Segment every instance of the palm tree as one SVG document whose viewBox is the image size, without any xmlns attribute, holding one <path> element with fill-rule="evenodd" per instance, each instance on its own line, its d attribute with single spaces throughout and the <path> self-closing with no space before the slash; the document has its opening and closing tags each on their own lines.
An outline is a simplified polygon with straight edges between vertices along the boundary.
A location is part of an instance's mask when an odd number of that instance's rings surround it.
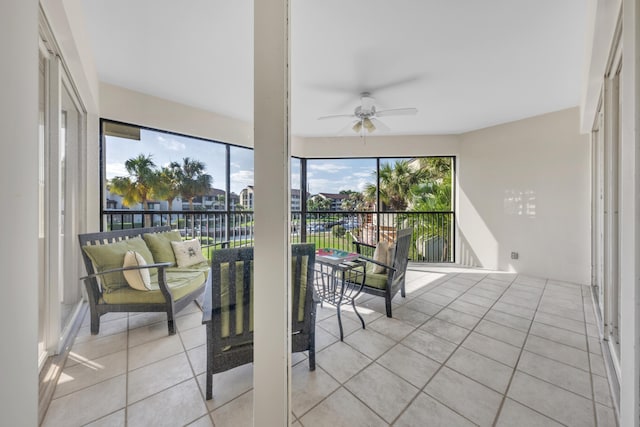
<svg viewBox="0 0 640 427">
<path fill-rule="evenodd" d="M 380 189 L 379 187 L 380 199 L 380 210 L 399 211 L 405 211 L 412 201 L 415 186 L 421 183 L 427 176 L 425 170 L 421 168 L 415 169 L 411 168 L 409 162 L 405 160 L 399 160 L 393 164 L 387 163 L 380 166 L 379 175 Z M 368 184 L 364 191 L 364 199 L 370 202 L 375 202 L 376 198 L 376 184 Z"/>
<path fill-rule="evenodd" d="M 189 200 L 189 209 L 193 211 L 193 198 L 207 194 L 210 189 L 213 182 L 211 175 L 204 173 L 205 169 L 205 164 L 197 160 L 191 160 L 189 157 L 183 158 L 183 163 L 172 162 L 170 167 L 176 169 L 179 179 L 179 185 L 180 193 L 184 199 Z"/>
<path fill-rule="evenodd" d="M 160 171 L 157 172 L 157 178 L 153 190 L 153 197 L 159 199 L 168 201 L 168 210 L 171 211 L 173 202 L 180 194 L 180 179 L 179 174 L 180 168 L 171 165 L 163 167 Z"/>
<path fill-rule="evenodd" d="M 152 154 L 147 155 L 141 154 L 136 157 L 129 159 L 124 163 L 129 176 L 114 177 L 111 181 L 110 191 L 123 197 L 123 205 L 129 207 L 139 203 L 143 205 L 144 210 L 148 209 L 148 202 L 154 186 L 156 182 L 156 175 L 154 171 L 155 164 L 152 160 Z"/>
</svg>

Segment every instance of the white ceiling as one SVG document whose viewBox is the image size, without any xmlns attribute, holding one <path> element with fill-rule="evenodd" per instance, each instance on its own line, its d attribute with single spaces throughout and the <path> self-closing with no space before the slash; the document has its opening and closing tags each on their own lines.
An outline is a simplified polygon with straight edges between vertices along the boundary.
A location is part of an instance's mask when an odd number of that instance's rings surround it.
<svg viewBox="0 0 640 427">
<path fill-rule="evenodd" d="M 291 64 L 292 128 L 294 134 L 304 136 L 334 136 L 350 121 L 338 119 L 318 121 L 316 117 L 332 114 L 350 114 L 358 104 L 361 92 L 368 91 L 376 100 L 377 109 L 418 107 L 417 116 L 387 117 L 383 119 L 393 134 L 440 134 L 459 133 L 579 105 L 587 20 L 587 0 L 291 0 Z M 100 80 L 109 83 L 247 121 L 253 117 L 253 2 L 249 0 L 108 0 L 83 0 L 90 35 Z"/>
</svg>

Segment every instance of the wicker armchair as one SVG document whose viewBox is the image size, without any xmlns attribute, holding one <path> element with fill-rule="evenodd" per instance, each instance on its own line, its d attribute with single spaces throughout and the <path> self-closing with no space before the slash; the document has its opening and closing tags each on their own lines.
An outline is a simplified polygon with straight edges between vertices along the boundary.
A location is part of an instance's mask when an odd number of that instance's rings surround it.
<svg viewBox="0 0 640 427">
<path fill-rule="evenodd" d="M 252 288 L 254 284 L 253 265 L 253 247 L 245 247 L 219 250 L 213 253 L 211 271 L 211 283 L 205 295 L 205 305 L 203 309 L 203 323 L 207 325 L 207 357 L 206 396 L 207 400 L 212 399 L 212 375 L 253 361 L 253 295 Z M 315 326 L 316 304 L 313 298 L 313 281 L 315 257 L 315 244 L 293 244 L 292 252 L 292 352 L 299 352 L 308 350 L 309 370 L 315 370 Z"/>
<path fill-rule="evenodd" d="M 408 261 L 408 256 L 412 235 L 412 228 L 407 228 L 402 230 L 398 231 L 395 243 L 395 248 L 391 249 L 392 253 L 391 262 L 387 263 L 383 263 L 375 260 L 370 257 L 361 257 L 367 261 L 367 271 L 362 292 L 370 294 L 385 297 L 386 317 L 392 317 L 392 308 L 391 301 L 399 289 L 402 297 L 405 297 L 405 278 Z M 364 247 L 370 250 L 376 246 L 354 241 L 357 253 L 362 254 Z M 374 264 L 385 268 L 385 273 L 373 273 Z"/>
</svg>

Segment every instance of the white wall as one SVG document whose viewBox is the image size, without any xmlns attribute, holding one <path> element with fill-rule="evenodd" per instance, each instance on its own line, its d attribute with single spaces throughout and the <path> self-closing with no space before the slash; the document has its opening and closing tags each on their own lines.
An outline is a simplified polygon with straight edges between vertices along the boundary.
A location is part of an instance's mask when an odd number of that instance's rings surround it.
<svg viewBox="0 0 640 427">
<path fill-rule="evenodd" d="M 202 110 L 182 104 L 105 83 L 100 83 L 100 116 L 104 118 L 167 131 L 249 147 L 253 147 L 253 124 Z"/>
<path fill-rule="evenodd" d="M 0 98 L 0 143 L 3 151 L 0 157 L 0 199 L 11 211 L 4 211 L 0 223 L 3 242 L 0 246 L 0 262 L 2 297 L 0 301 L 0 398 L 0 424 L 10 426 L 37 426 L 38 402 L 37 324 L 38 314 L 37 272 L 38 236 L 38 15 L 38 2 L 33 0 L 5 0 L 0 5 L 0 50 L 3 54 L 3 62 L 0 68 L 0 79 L 3 83 L 3 92 Z"/>
<path fill-rule="evenodd" d="M 579 110 L 574 108 L 468 133 L 461 135 L 458 180 L 459 261 L 468 264 L 585 284 L 589 284 L 590 270 L 590 182 L 589 143 L 588 136 L 579 134 Z M 512 251 L 519 252 L 519 260 L 509 259 Z"/>
<path fill-rule="evenodd" d="M 365 157 L 404 157 L 438 155 L 454 155 L 458 154 L 459 137 L 455 135 L 419 135 L 417 136 L 381 136 L 318 138 L 294 138 L 294 155 L 309 158 Z"/>
</svg>

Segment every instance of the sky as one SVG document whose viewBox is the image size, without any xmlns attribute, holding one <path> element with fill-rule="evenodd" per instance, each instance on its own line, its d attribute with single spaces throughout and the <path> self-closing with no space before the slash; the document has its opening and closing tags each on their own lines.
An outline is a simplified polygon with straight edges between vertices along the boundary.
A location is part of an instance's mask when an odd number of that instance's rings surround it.
<svg viewBox="0 0 640 427">
<path fill-rule="evenodd" d="M 213 177 L 213 188 L 225 189 L 225 145 L 194 138 L 141 129 L 141 141 L 107 136 L 105 150 L 106 178 L 110 179 L 116 176 L 128 176 L 124 164 L 127 160 L 140 154 L 151 155 L 156 167 L 166 166 L 173 161 L 181 163 L 184 157 L 200 160 L 205 164 L 207 173 Z M 376 159 L 308 159 L 307 164 L 307 173 L 308 191 L 312 194 L 321 193 L 338 193 L 342 190 L 362 191 L 368 183 L 375 183 Z M 254 183 L 253 163 L 253 150 L 232 146 L 230 154 L 231 158 L 231 191 L 237 194 L 245 187 Z M 298 159 L 292 159 L 291 169 L 292 173 L 291 180 L 292 188 L 300 188 L 300 163 Z M 393 161 L 393 159 L 386 159 L 382 161 Z"/>
</svg>

